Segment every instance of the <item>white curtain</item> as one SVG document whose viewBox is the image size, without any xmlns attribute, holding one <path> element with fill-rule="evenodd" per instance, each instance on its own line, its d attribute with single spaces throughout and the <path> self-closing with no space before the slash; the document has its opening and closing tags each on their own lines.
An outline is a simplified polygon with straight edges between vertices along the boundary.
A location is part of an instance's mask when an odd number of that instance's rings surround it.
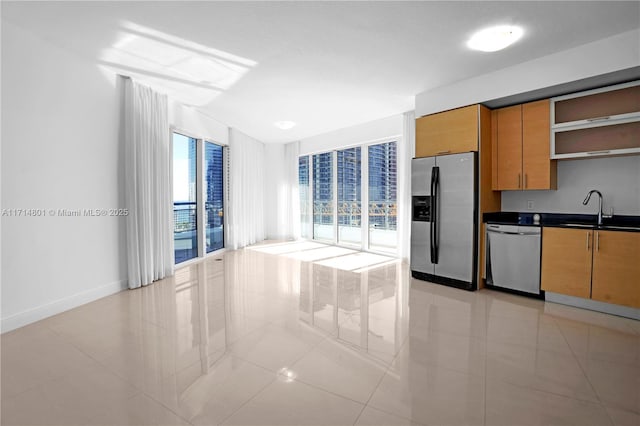
<svg viewBox="0 0 640 426">
<path fill-rule="evenodd" d="M 128 279 L 129 288 L 138 288 L 173 274 L 174 266 L 172 216 L 172 197 L 169 128 L 167 97 L 126 78 L 124 82 L 124 105 L 125 203 L 129 213 L 127 217 L 127 245 Z"/>
<path fill-rule="evenodd" d="M 411 160 L 414 156 L 415 150 L 415 112 L 411 111 L 403 114 L 403 131 L 402 140 L 398 148 L 397 170 L 398 188 L 398 215 L 397 219 L 398 225 L 398 256 L 404 260 L 408 261 L 410 256 L 410 238 L 411 216 Z"/>
<path fill-rule="evenodd" d="M 265 189 L 264 185 L 265 179 L 265 149 L 264 144 L 234 129 L 229 129 L 230 207 L 228 224 L 229 228 L 229 243 L 227 247 L 234 249 L 238 249 L 265 239 Z"/>
<path fill-rule="evenodd" d="M 285 145 L 285 157 L 286 183 L 285 188 L 287 188 L 287 213 L 286 222 L 287 226 L 286 231 L 287 236 L 294 239 L 299 239 L 301 235 L 300 205 L 298 171 L 300 146 L 300 142 L 293 142 Z"/>
</svg>

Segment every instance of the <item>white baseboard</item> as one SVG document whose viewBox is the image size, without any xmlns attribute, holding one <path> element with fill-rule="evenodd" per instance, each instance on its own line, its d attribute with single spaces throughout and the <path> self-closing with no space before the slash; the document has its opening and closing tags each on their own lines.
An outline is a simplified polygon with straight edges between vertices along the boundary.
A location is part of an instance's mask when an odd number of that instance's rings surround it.
<svg viewBox="0 0 640 426">
<path fill-rule="evenodd" d="M 1 319 L 1 332 L 4 333 L 71 309 L 104 297 L 120 292 L 128 288 L 126 280 L 120 280 L 61 299 Z"/>
</svg>

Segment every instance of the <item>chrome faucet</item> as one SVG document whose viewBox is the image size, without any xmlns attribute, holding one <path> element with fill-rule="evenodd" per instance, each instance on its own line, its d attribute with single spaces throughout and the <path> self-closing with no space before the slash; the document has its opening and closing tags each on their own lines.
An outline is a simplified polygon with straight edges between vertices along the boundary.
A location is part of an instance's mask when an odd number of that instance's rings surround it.
<svg viewBox="0 0 640 426">
<path fill-rule="evenodd" d="M 613 215 L 613 209 L 611 209 L 611 211 L 609 215 L 604 215 L 603 212 L 603 198 L 601 192 L 597 190 L 591 190 L 583 201 L 583 205 L 587 205 L 593 193 L 596 193 L 599 197 L 599 207 L 597 217 L 597 223 L 598 225 L 602 225 L 602 221 L 603 217 L 606 218 L 611 218 Z"/>
</svg>

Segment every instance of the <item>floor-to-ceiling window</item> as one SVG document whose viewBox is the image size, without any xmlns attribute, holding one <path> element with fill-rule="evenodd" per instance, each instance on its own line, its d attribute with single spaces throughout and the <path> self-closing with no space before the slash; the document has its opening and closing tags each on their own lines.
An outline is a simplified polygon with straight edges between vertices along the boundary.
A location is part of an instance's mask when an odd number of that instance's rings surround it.
<svg viewBox="0 0 640 426">
<path fill-rule="evenodd" d="M 396 152 L 397 147 L 396 141 L 368 146 L 368 186 L 369 246 L 372 250 L 385 251 L 395 251 L 397 244 L 397 156 Z"/>
<path fill-rule="evenodd" d="M 337 191 L 338 203 L 337 207 L 338 225 L 338 241 L 342 243 L 360 245 L 362 240 L 361 221 L 361 146 L 337 151 Z"/>
<path fill-rule="evenodd" d="M 395 253 L 397 248 L 397 143 L 393 141 L 383 143 L 367 144 L 346 149 L 303 156 L 299 158 L 299 173 L 301 221 L 302 236 L 326 242 L 356 246 L 368 250 Z M 304 231 L 309 229 L 309 188 L 311 188 L 313 233 Z"/>
<path fill-rule="evenodd" d="M 309 156 L 303 156 L 299 158 L 298 172 L 299 186 L 300 210 L 301 234 L 302 238 L 311 238 L 312 236 L 310 230 L 311 215 L 310 202 L 310 188 L 309 190 L 310 177 Z"/>
<path fill-rule="evenodd" d="M 333 152 L 319 154 L 313 155 L 313 238 L 324 241 L 333 241 L 335 237 L 334 234 L 334 201 L 333 196 L 334 192 L 333 183 Z"/>
<path fill-rule="evenodd" d="M 175 262 L 180 263 L 219 249 L 224 248 L 224 216 L 225 148 L 217 144 L 176 132 L 172 134 L 173 152 L 174 231 Z"/>
<path fill-rule="evenodd" d="M 206 188 L 205 199 L 205 219 L 206 241 L 206 253 L 223 248 L 224 244 L 224 215 L 223 178 L 224 174 L 223 151 L 223 147 L 219 145 L 209 142 L 204 142 L 205 152 L 205 184 Z"/>
<path fill-rule="evenodd" d="M 175 262 L 179 263 L 194 258 L 198 256 L 197 211 L 196 191 L 198 190 L 197 179 L 196 139 L 177 133 L 173 133 L 173 184 L 174 212 L 174 238 Z"/>
</svg>

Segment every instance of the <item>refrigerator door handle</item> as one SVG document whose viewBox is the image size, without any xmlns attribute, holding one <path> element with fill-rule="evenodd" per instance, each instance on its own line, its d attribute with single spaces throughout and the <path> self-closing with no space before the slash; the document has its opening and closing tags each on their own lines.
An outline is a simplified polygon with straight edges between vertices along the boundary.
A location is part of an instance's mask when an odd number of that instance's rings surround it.
<svg viewBox="0 0 640 426">
<path fill-rule="evenodd" d="M 435 249 L 434 238 L 435 237 L 434 232 L 435 221 L 436 219 L 435 214 L 435 210 L 436 204 L 434 194 L 435 196 L 434 181 L 435 183 L 434 177 L 435 167 L 432 168 L 430 187 L 431 200 L 430 211 L 431 215 L 430 222 L 430 260 L 433 265 L 435 256 L 434 253 Z"/>
<path fill-rule="evenodd" d="M 431 263 L 436 264 L 438 263 L 438 244 L 439 240 L 438 231 L 438 209 L 439 187 L 439 167 L 435 165 L 432 169 L 431 184 L 431 192 L 432 198 L 431 207 L 431 224 L 430 243 L 431 251 L 430 249 Z"/>
</svg>

